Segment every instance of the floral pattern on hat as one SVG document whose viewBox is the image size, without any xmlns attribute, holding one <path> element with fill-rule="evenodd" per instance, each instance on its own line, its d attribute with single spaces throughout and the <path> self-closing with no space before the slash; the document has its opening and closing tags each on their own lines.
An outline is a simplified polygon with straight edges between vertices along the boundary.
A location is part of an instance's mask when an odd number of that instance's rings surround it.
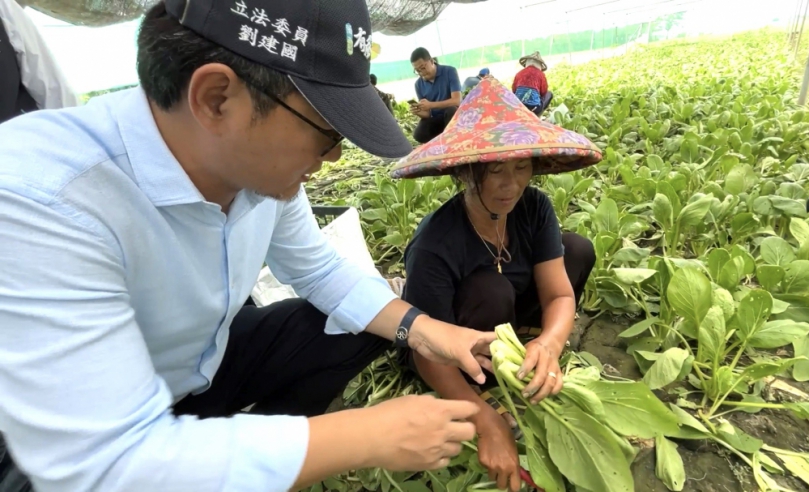
<svg viewBox="0 0 809 492">
<path fill-rule="evenodd" d="M 536 174 L 553 174 L 577 170 L 598 163 L 602 158 L 602 151 L 584 136 L 541 120 L 533 113 L 529 111 L 509 89 L 495 79 L 489 78 L 481 81 L 466 97 L 443 133 L 431 141 L 418 147 L 408 156 L 397 163 L 390 174 L 395 178 L 410 178 L 448 174 L 454 167 L 479 162 L 501 162 L 514 159 L 538 158 L 539 164 L 535 169 Z"/>
</svg>

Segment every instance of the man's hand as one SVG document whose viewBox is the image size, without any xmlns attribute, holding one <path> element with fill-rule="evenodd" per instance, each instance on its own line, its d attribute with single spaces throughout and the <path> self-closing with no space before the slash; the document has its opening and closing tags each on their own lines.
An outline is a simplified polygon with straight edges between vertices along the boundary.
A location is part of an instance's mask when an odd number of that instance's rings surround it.
<svg viewBox="0 0 809 492">
<path fill-rule="evenodd" d="M 452 458 L 460 453 L 462 442 L 472 440 L 476 433 L 475 425 L 467 420 L 479 411 L 479 406 L 467 401 L 440 400 L 427 395 L 417 396 L 411 395 L 390 400 L 364 410 L 368 414 L 362 425 L 368 435 L 374 437 L 373 450 L 369 465 L 393 471 L 416 471 L 438 469 L 446 467 Z"/>
<path fill-rule="evenodd" d="M 423 119 L 429 118 L 430 114 L 430 110 L 428 109 L 422 109 L 421 105 L 417 104 L 417 105 L 410 106 L 410 110 L 411 114 L 413 114 Z"/>
<path fill-rule="evenodd" d="M 521 487 L 520 468 L 519 458 L 514 437 L 505 420 L 496 412 L 492 412 L 492 416 L 487 417 L 484 424 L 479 424 L 478 453 L 480 463 L 488 470 L 490 480 L 497 482 L 497 488 L 501 490 L 507 489 L 513 492 L 519 491 Z"/>
<path fill-rule="evenodd" d="M 418 104 L 419 110 L 426 111 L 424 110 L 429 111 L 433 109 L 435 109 L 435 104 L 425 99 L 421 99 Z"/>
<path fill-rule="evenodd" d="M 526 355 L 518 375 L 520 379 L 534 370 L 535 374 L 523 391 L 523 396 L 531 399 L 531 404 L 536 404 L 541 400 L 552 394 L 557 395 L 563 387 L 562 374 L 559 364 L 559 359 L 562 349 L 555 344 L 546 341 L 541 338 L 537 338 L 526 344 Z"/>
<path fill-rule="evenodd" d="M 410 348 L 414 350 L 427 359 L 435 362 L 457 366 L 471 376 L 479 384 L 485 383 L 485 376 L 481 367 L 491 371 L 491 362 L 488 358 L 490 344 L 496 337 L 495 332 L 482 332 L 453 325 L 432 319 L 426 316 L 418 316 L 413 324 L 408 338 Z"/>
<path fill-rule="evenodd" d="M 369 408 L 354 409 L 324 414 L 309 419 L 309 442 L 303 467 L 291 490 L 300 490 L 329 477 L 349 470 L 380 467 L 394 471 L 419 471 L 446 467 L 451 458 L 459 454 L 462 442 L 472 440 L 477 433 L 473 421 L 480 407 L 469 401 L 440 400 L 427 395 L 399 397 Z"/>
</svg>

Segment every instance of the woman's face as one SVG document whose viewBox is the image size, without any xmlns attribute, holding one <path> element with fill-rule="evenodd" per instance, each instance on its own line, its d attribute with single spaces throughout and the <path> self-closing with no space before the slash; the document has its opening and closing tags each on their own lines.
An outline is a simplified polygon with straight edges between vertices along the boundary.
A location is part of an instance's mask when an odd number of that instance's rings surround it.
<svg viewBox="0 0 809 492">
<path fill-rule="evenodd" d="M 529 184 L 533 174 L 533 167 L 530 159 L 523 159 L 488 164 L 487 172 L 479 190 L 481 200 L 492 214 L 505 215 L 512 211 L 526 188 Z"/>
</svg>

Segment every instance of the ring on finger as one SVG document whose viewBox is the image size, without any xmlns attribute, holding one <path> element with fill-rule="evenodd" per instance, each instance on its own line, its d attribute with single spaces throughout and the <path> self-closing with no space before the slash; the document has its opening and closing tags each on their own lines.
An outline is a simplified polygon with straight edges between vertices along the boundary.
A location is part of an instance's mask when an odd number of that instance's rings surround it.
<svg viewBox="0 0 809 492">
<path fill-rule="evenodd" d="M 548 375 L 549 376 L 555 379 L 557 378 L 557 376 L 555 372 L 549 372 Z"/>
</svg>

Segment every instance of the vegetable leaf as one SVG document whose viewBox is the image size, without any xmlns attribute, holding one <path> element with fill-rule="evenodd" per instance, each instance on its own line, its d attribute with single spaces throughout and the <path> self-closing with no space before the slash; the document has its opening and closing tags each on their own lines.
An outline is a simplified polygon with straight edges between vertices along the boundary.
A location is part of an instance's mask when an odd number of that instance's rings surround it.
<svg viewBox="0 0 809 492">
<path fill-rule="evenodd" d="M 565 406 L 563 415 L 545 414 L 545 422 L 548 433 L 549 451 L 553 462 L 564 476 L 573 483 L 586 489 L 607 492 L 634 492 L 634 482 L 629 466 L 614 439 L 602 424 L 575 406 Z"/>
<path fill-rule="evenodd" d="M 632 338 L 641 334 L 645 332 L 650 328 L 656 323 L 659 322 L 659 318 L 655 317 L 650 317 L 636 323 L 626 330 L 617 335 L 622 338 Z"/>
<path fill-rule="evenodd" d="M 793 344 L 794 353 L 795 357 L 806 357 L 807 360 L 798 360 L 793 367 L 792 375 L 795 380 L 801 382 L 809 381 L 809 337 L 803 337 L 803 338 L 796 340 Z"/>
<path fill-rule="evenodd" d="M 724 315 L 722 309 L 717 306 L 712 306 L 700 325 L 698 336 L 698 349 L 697 360 L 701 362 L 710 361 L 715 361 L 720 360 L 724 352 L 726 336 L 726 328 Z"/>
<path fill-rule="evenodd" d="M 664 352 L 660 358 L 654 363 L 644 377 L 643 380 L 652 390 L 659 389 L 672 383 L 677 380 L 689 355 L 687 351 L 678 347 L 673 347 Z"/>
<path fill-rule="evenodd" d="M 795 255 L 792 246 L 786 241 L 779 237 L 768 237 L 761 242 L 760 249 L 760 253 L 763 260 L 770 265 L 786 266 L 791 262 L 795 260 Z"/>
<path fill-rule="evenodd" d="M 669 435 L 675 434 L 678 429 L 676 418 L 645 384 L 638 382 L 617 382 L 597 381 L 588 386 L 601 400 L 605 410 L 606 423 L 620 435 L 628 437 L 632 436 L 651 440 L 658 433 Z"/>
<path fill-rule="evenodd" d="M 668 301 L 676 313 L 692 321 L 697 327 L 709 310 L 711 305 L 711 289 L 709 281 L 702 272 L 692 268 L 682 268 L 673 275 L 668 287 Z"/>
<path fill-rule="evenodd" d="M 778 320 L 765 323 L 748 341 L 750 347 L 762 349 L 772 349 L 780 347 L 805 339 L 809 333 L 809 323 L 801 323 L 790 320 Z"/>
<path fill-rule="evenodd" d="M 657 435 L 655 439 L 656 461 L 656 467 L 655 471 L 656 475 L 666 486 L 670 491 L 682 491 L 685 483 L 686 477 L 682 458 L 677 450 L 677 446 L 672 442 L 661 435 Z"/>
<path fill-rule="evenodd" d="M 753 290 L 744 297 L 739 304 L 737 312 L 732 321 L 732 328 L 736 329 L 736 335 L 744 344 L 748 341 L 764 323 L 769 317 L 772 311 L 773 301 L 772 297 L 767 291 L 761 290 Z"/>
<path fill-rule="evenodd" d="M 551 459 L 547 449 L 543 445 L 538 445 L 527 449 L 528 466 L 531 477 L 536 484 L 547 492 L 565 492 L 565 486 L 563 478 L 558 469 Z"/>
</svg>

